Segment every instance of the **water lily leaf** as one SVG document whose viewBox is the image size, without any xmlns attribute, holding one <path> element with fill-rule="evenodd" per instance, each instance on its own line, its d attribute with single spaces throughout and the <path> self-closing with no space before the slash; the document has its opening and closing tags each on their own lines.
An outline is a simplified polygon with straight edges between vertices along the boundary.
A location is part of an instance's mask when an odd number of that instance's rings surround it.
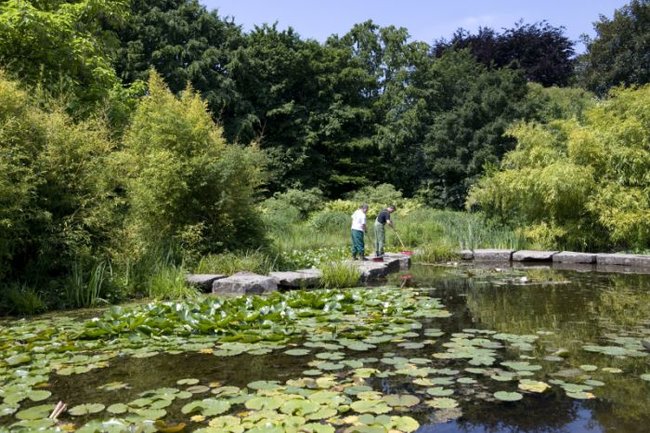
<svg viewBox="0 0 650 433">
<path fill-rule="evenodd" d="M 194 394 L 198 394 L 205 393 L 209 391 L 210 391 L 210 387 L 203 385 L 194 385 L 187 388 L 186 391 L 191 393 Z"/>
<path fill-rule="evenodd" d="M 521 400 L 523 397 L 523 395 L 517 392 L 515 392 L 498 391 L 493 394 L 493 395 L 497 400 L 511 402 Z"/>
<path fill-rule="evenodd" d="M 623 370 L 619 368 L 607 367 L 605 367 L 600 370 L 603 372 L 605 372 L 615 374 L 619 374 L 623 372 Z"/>
<path fill-rule="evenodd" d="M 341 360 L 345 358 L 345 354 L 340 352 L 320 352 L 315 355 L 317 359 L 331 360 L 336 361 Z"/>
<path fill-rule="evenodd" d="M 301 374 L 308 376 L 319 376 L 323 374 L 324 373 L 320 370 L 316 369 L 308 369 L 310 370 L 306 370 Z"/>
<path fill-rule="evenodd" d="M 308 400 L 292 399 L 282 404 L 280 408 L 279 407 L 280 412 L 284 413 L 288 415 L 292 415 L 303 416 L 317 411 L 321 408 L 319 404 Z"/>
<path fill-rule="evenodd" d="M 452 409 L 458 406 L 458 402 L 454 399 L 445 397 L 441 397 L 425 401 L 427 405 L 433 408 L 440 409 Z"/>
<path fill-rule="evenodd" d="M 354 402 L 350 405 L 351 409 L 359 413 L 374 413 L 376 414 L 387 413 L 391 411 L 391 409 L 384 401 L 380 400 L 360 400 Z"/>
<path fill-rule="evenodd" d="M 249 409 L 258 410 L 276 410 L 284 403 L 283 399 L 278 396 L 256 396 L 251 398 L 245 402 L 245 406 Z"/>
<path fill-rule="evenodd" d="M 101 412 L 105 409 L 105 405 L 100 403 L 90 403 L 86 404 L 83 404 L 75 406 L 68 410 L 68 414 L 75 416 L 79 416 L 97 413 Z"/>
<path fill-rule="evenodd" d="M 129 386 L 127 383 L 116 381 L 117 382 L 113 382 L 107 383 L 103 385 L 98 386 L 97 389 L 103 390 L 106 391 L 113 391 L 125 389 L 129 388 Z"/>
<path fill-rule="evenodd" d="M 242 433 L 245 431 L 245 427 L 241 425 L 241 418 L 230 415 L 221 415 L 223 416 L 216 417 L 210 420 L 208 424 L 215 432 L 234 433 Z"/>
<path fill-rule="evenodd" d="M 20 411 L 16 413 L 15 417 L 20 420 L 35 420 L 41 418 L 47 418 L 51 412 L 54 408 L 54 405 L 50 404 L 45 404 L 31 407 Z"/>
<path fill-rule="evenodd" d="M 28 363 L 32 359 L 30 355 L 26 353 L 21 353 L 23 354 L 19 354 L 12 356 L 9 357 L 4 360 L 9 366 L 16 366 L 22 364 Z"/>
<path fill-rule="evenodd" d="M 210 398 L 197 401 L 195 401 L 188 403 L 181 408 L 181 412 L 185 414 L 190 414 L 196 412 L 198 412 L 206 417 L 219 415 L 229 410 L 232 405 L 227 400 Z"/>
<path fill-rule="evenodd" d="M 166 416 L 167 412 L 163 409 L 141 408 L 136 409 L 131 409 L 130 412 L 137 415 L 142 419 L 152 421 L 157 420 Z"/>
<path fill-rule="evenodd" d="M 42 419 L 24 420 L 20 421 L 11 425 L 13 431 L 22 431 L 22 427 L 28 431 L 41 431 L 48 430 L 55 425 L 55 421 L 51 419 L 47 418 L 40 418 Z"/>
<path fill-rule="evenodd" d="M 45 400 L 51 396 L 53 394 L 49 391 L 45 390 L 31 390 L 27 395 L 28 398 L 32 401 L 36 402 Z"/>
<path fill-rule="evenodd" d="M 576 392 L 566 392 L 566 395 L 571 398 L 576 399 L 582 400 L 587 399 L 594 399 L 595 395 L 589 392 L 584 392 L 578 391 Z"/>
<path fill-rule="evenodd" d="M 393 429 L 401 432 L 408 433 L 416 431 L 420 426 L 418 422 L 414 419 L 410 417 L 406 416 L 392 416 L 391 419 L 391 425 Z"/>
<path fill-rule="evenodd" d="M 186 427 L 186 423 L 181 423 L 169 425 L 165 423 L 165 422 L 161 420 L 154 421 L 154 426 L 157 431 L 164 433 L 177 433 L 181 431 Z"/>
<path fill-rule="evenodd" d="M 542 393 L 551 387 L 551 386 L 544 382 L 525 379 L 521 379 L 517 387 L 523 391 L 538 393 Z"/>
<path fill-rule="evenodd" d="M 391 394 L 383 397 L 382 399 L 389 405 L 393 407 L 411 407 L 416 405 L 421 401 L 418 397 L 412 395 L 404 394 Z"/>
<path fill-rule="evenodd" d="M 590 372 L 595 371 L 599 368 L 597 367 L 598 366 L 585 364 L 586 365 L 580 365 L 580 369 L 582 369 L 583 371 Z"/>
<path fill-rule="evenodd" d="M 106 410 L 110 413 L 115 414 L 122 414 L 128 411 L 128 406 L 125 404 L 121 403 L 117 403 L 109 406 L 108 406 Z"/>
<path fill-rule="evenodd" d="M 427 388 L 426 393 L 432 396 L 441 397 L 452 395 L 455 391 L 452 389 L 448 389 L 441 387 L 433 387 L 428 389 Z"/>
<path fill-rule="evenodd" d="M 13 414 L 18 410 L 19 406 L 16 405 L 0 404 L 0 417 Z"/>
<path fill-rule="evenodd" d="M 258 381 L 252 382 L 247 385 L 248 388 L 258 390 L 272 390 L 280 388 L 280 384 L 276 381 L 267 381 L 262 380 Z"/>
<path fill-rule="evenodd" d="M 199 383 L 200 382 L 199 379 L 193 378 L 184 378 L 186 379 L 181 379 L 176 382 L 177 385 L 195 385 Z"/>
<path fill-rule="evenodd" d="M 309 354 L 311 351 L 308 349 L 291 349 L 284 352 L 284 353 L 291 356 L 303 356 Z"/>
</svg>

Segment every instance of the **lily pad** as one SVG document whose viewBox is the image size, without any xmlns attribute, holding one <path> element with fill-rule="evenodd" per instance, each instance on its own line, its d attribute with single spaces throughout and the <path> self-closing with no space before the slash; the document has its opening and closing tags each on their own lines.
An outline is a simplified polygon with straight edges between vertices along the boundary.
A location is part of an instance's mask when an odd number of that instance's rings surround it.
<svg viewBox="0 0 650 433">
<path fill-rule="evenodd" d="M 501 401 L 512 402 L 520 400 L 523 398 L 523 395 L 517 392 L 498 391 L 493 394 L 496 399 Z"/>
<path fill-rule="evenodd" d="M 105 409 L 105 405 L 100 403 L 90 403 L 86 404 L 83 404 L 75 406 L 68 410 L 68 414 L 75 416 L 79 416 L 97 413 L 101 412 Z"/>
</svg>

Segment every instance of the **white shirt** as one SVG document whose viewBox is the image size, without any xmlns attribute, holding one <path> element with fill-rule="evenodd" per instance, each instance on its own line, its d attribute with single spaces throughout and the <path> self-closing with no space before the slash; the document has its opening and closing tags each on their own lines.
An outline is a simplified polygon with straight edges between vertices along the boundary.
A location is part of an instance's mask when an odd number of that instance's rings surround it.
<svg viewBox="0 0 650 433">
<path fill-rule="evenodd" d="M 366 214 L 361 209 L 357 209 L 352 215 L 352 224 L 351 228 L 352 230 L 356 230 L 363 231 L 366 223 Z"/>
</svg>

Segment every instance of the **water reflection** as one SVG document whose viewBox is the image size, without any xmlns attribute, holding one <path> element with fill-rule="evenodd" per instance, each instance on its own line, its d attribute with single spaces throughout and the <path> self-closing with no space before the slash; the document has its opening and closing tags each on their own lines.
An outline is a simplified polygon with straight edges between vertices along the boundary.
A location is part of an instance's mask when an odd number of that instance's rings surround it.
<svg viewBox="0 0 650 433">
<path fill-rule="evenodd" d="M 420 350 L 405 350 L 394 344 L 381 345 L 376 351 L 357 353 L 345 350 L 346 359 L 375 357 L 379 360 L 386 351 L 400 356 L 428 358 L 436 368 L 464 369 L 468 364 L 454 360 L 432 359 L 432 351 L 441 351 L 452 334 L 470 328 L 513 334 L 540 336 L 529 351 L 505 350 L 499 353 L 502 358 L 518 359 L 522 354 L 543 367 L 539 375 L 545 382 L 554 379 L 579 382 L 589 378 L 604 382 L 605 386 L 595 387 L 596 400 L 581 401 L 568 398 L 563 390 L 557 387 L 541 395 L 527 395 L 523 400 L 513 403 L 497 402 L 491 395 L 496 390 L 514 388 L 514 383 L 500 384 L 483 377 L 475 386 L 452 385 L 461 408 L 453 410 L 435 410 L 421 404 L 408 413 L 422 423 L 418 433 L 646 433 L 650 422 L 650 383 L 640 380 L 639 375 L 650 372 L 648 357 L 615 357 L 584 351 L 585 344 L 612 345 L 632 344 L 650 336 L 650 276 L 567 271 L 538 268 L 508 269 L 489 265 L 484 268 L 470 267 L 414 267 L 410 272 L 415 289 L 440 299 L 453 314 L 450 318 L 425 321 L 423 326 L 439 328 L 446 333 L 433 346 Z M 164 386 L 174 386 L 179 377 L 200 378 L 202 382 L 216 381 L 241 387 L 255 380 L 277 380 L 281 382 L 301 376 L 312 358 L 290 357 L 276 351 L 269 355 L 255 356 L 246 354 L 225 358 L 197 353 L 165 354 L 146 359 L 122 358 L 112 361 L 110 368 L 72 377 L 54 376 L 51 383 L 57 395 L 63 395 L 70 406 L 106 397 L 106 393 L 98 390 L 99 385 L 113 381 L 127 381 L 132 388 L 120 391 L 119 401 L 136 398 L 141 391 Z M 372 387 L 385 393 L 413 393 L 418 390 L 411 377 L 394 376 L 368 380 Z M 622 374 L 606 373 L 604 367 L 622 369 Z M 403 280 L 397 274 L 390 281 L 399 287 Z M 596 372 L 582 369 L 584 365 L 597 366 Z M 365 364 L 379 369 L 384 368 L 380 362 Z"/>
<path fill-rule="evenodd" d="M 418 432 L 486 432 L 495 433 L 518 432 L 617 432 L 636 433 L 647 432 L 650 424 L 650 385 L 638 377 L 650 370 L 648 357 L 636 358 L 610 357 L 583 351 L 584 344 L 612 344 L 621 339 L 638 340 L 650 337 L 650 276 L 638 274 L 583 273 L 545 269 L 508 269 L 496 267 L 476 268 L 416 268 L 411 271 L 419 285 L 438 288 L 437 293 L 448 307 L 454 309 L 455 330 L 470 326 L 517 334 L 535 334 L 541 331 L 553 333 L 544 337 L 545 345 L 532 353 L 537 356 L 561 350 L 564 361 L 542 365 L 549 375 L 561 368 L 575 368 L 585 364 L 620 368 L 624 374 L 593 374 L 594 378 L 602 379 L 607 384 L 597 390 L 598 400 L 591 402 L 572 401 L 561 395 L 541 400 L 527 398 L 510 407 L 502 405 L 490 408 L 485 405 L 463 408 L 464 414 L 461 419 L 447 423 L 422 426 Z"/>
</svg>

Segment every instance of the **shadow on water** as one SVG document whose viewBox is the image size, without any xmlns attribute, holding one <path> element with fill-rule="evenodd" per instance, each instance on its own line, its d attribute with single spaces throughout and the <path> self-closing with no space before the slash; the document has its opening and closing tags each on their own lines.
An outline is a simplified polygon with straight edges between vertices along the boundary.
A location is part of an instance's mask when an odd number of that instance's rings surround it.
<svg viewBox="0 0 650 433">
<path fill-rule="evenodd" d="M 394 344 L 386 344 L 371 352 L 346 352 L 346 359 L 375 357 L 378 361 L 364 364 L 381 369 L 380 360 L 385 353 L 412 358 L 421 357 L 431 359 L 431 349 L 440 350 L 453 334 L 470 328 L 522 335 L 544 335 L 544 346 L 536 344 L 530 355 L 540 364 L 547 379 L 559 378 L 558 371 L 574 371 L 584 364 L 597 364 L 600 370 L 589 377 L 607 382 L 605 386 L 596 390 L 597 400 L 573 400 L 556 387 L 546 393 L 526 396 L 523 400 L 514 403 L 498 402 L 492 396 L 495 390 L 506 389 L 505 385 L 482 379 L 474 387 L 456 383 L 451 385 L 460 404 L 459 409 L 439 410 L 420 404 L 407 413 L 421 423 L 418 433 L 515 433 L 528 432 L 551 433 L 646 433 L 650 424 L 650 384 L 639 379 L 639 375 L 650 372 L 647 358 L 609 358 L 583 350 L 584 344 L 606 344 L 616 338 L 647 338 L 650 334 L 650 276 L 575 272 L 540 269 L 452 268 L 415 266 L 410 272 L 409 287 L 440 299 L 452 315 L 449 319 L 424 321 L 423 326 L 439 328 L 446 333 L 435 344 L 424 349 L 403 349 Z M 224 358 L 202 353 L 162 354 L 149 358 L 122 357 L 113 359 L 109 368 L 74 376 L 52 376 L 50 389 L 72 406 L 91 401 L 102 401 L 108 404 L 136 399 L 144 391 L 162 387 L 177 387 L 178 378 L 200 378 L 202 383 L 214 382 L 241 387 L 258 380 L 276 380 L 282 382 L 300 377 L 313 357 L 291 357 L 275 351 L 271 354 L 256 356 L 245 354 Z M 367 384 L 385 393 L 412 393 L 416 386 L 405 375 L 388 378 L 372 378 Z M 113 397 L 97 388 L 112 381 L 129 383 L 130 388 L 116 391 Z M 169 408 L 167 421 L 183 419 L 179 412 L 184 402 L 176 402 Z M 432 360 L 435 368 L 463 368 L 452 360 Z M 599 373 L 604 366 L 621 368 L 626 374 L 608 375 Z M 567 356 L 544 362 L 544 356 L 561 351 Z M 520 354 L 507 350 L 502 356 L 506 359 L 517 359 Z M 399 286 L 405 280 L 398 274 L 388 281 Z"/>
</svg>

